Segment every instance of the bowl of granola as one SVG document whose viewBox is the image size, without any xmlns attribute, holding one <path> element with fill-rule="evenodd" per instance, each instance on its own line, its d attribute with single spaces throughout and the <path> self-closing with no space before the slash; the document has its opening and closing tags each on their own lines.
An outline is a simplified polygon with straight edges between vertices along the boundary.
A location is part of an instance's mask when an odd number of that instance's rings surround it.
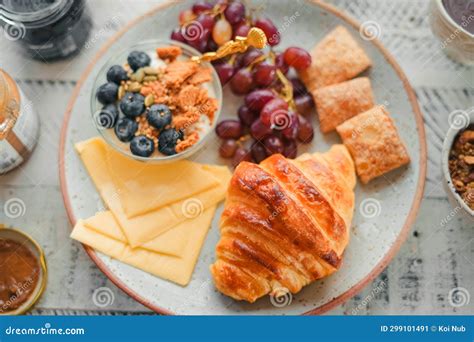
<svg viewBox="0 0 474 342">
<path fill-rule="evenodd" d="M 442 166 L 444 178 L 444 186 L 448 195 L 448 198 L 452 205 L 456 215 L 459 211 L 462 216 L 474 221 L 474 107 L 469 110 L 459 110 L 450 114 L 450 127 L 444 141 L 442 152 Z"/>
<path fill-rule="evenodd" d="M 179 42 L 168 40 L 148 40 L 132 46 L 113 56 L 100 70 L 94 82 L 91 98 L 91 110 L 93 122 L 99 133 L 110 146 L 129 157 L 140 161 L 156 163 L 167 162 L 187 158 L 203 147 L 208 137 L 212 135 L 221 110 L 222 102 L 222 87 L 217 74 L 211 64 L 204 62 L 199 63 L 192 61 L 190 57 L 201 55 L 198 51 Z"/>
</svg>

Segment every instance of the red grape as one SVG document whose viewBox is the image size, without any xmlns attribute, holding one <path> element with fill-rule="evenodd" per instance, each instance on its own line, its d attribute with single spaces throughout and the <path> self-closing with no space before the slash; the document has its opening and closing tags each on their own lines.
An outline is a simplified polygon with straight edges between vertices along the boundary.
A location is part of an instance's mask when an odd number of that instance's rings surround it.
<svg viewBox="0 0 474 342">
<path fill-rule="evenodd" d="M 204 29 L 202 33 L 201 32 L 200 37 L 195 38 L 193 37 L 189 37 L 186 39 L 186 43 L 200 52 L 203 53 L 205 52 L 207 48 L 208 40 L 210 34 L 209 30 Z M 187 37 L 185 32 L 183 36 Z"/>
<path fill-rule="evenodd" d="M 215 68 L 217 72 L 222 85 L 225 85 L 232 77 L 234 75 L 235 69 L 232 64 L 226 63 L 221 63 L 213 66 Z"/>
<path fill-rule="evenodd" d="M 237 139 L 241 137 L 243 133 L 243 127 L 239 120 L 229 119 L 220 122 L 216 127 L 216 133 L 220 138 L 227 139 Z"/>
<path fill-rule="evenodd" d="M 286 101 L 279 97 L 278 97 L 274 99 L 265 104 L 260 113 L 260 118 L 263 124 L 269 127 L 273 124 L 274 116 L 279 114 L 284 113 L 288 110 L 288 104 Z"/>
<path fill-rule="evenodd" d="M 244 68 L 237 71 L 232 78 L 230 82 L 230 85 L 231 89 L 235 94 L 240 95 L 244 95 L 248 93 L 252 90 L 253 86 L 253 82 L 252 75 L 251 71 L 246 68 Z"/>
<path fill-rule="evenodd" d="M 216 22 L 212 31 L 212 37 L 215 42 L 220 46 L 232 39 L 232 28 L 228 21 L 223 18 L 221 19 L 220 19 Z"/>
<path fill-rule="evenodd" d="M 281 132 L 283 136 L 284 137 L 289 140 L 292 140 L 297 138 L 299 126 L 299 121 L 297 116 L 295 112 L 289 111 L 288 116 L 285 121 L 278 122 L 278 118 L 276 119 L 274 124 L 277 125 L 279 124 L 284 126 L 281 126 Z M 286 118 L 281 118 L 284 119 Z"/>
<path fill-rule="evenodd" d="M 282 140 L 278 137 L 274 135 L 273 135 L 266 137 L 263 142 L 265 147 L 267 151 L 267 154 L 270 155 L 278 153 L 283 153 L 284 146 Z"/>
<path fill-rule="evenodd" d="M 248 149 L 241 147 L 239 147 L 235 152 L 233 159 L 233 166 L 236 167 L 237 167 L 240 162 L 245 161 L 251 162 L 252 161 L 252 157 Z"/>
<path fill-rule="evenodd" d="M 263 87 L 267 87 L 269 86 L 275 81 L 276 77 L 276 69 L 275 65 L 273 65 L 266 63 L 261 63 L 256 66 L 254 70 L 253 77 L 254 83 L 258 86 Z"/>
<path fill-rule="evenodd" d="M 199 14 L 202 12 L 211 10 L 213 8 L 213 4 L 205 1 L 197 1 L 192 7 L 192 9 L 193 13 L 198 14 Z"/>
<path fill-rule="evenodd" d="M 252 137 L 258 140 L 259 140 L 272 133 L 272 129 L 269 127 L 263 124 L 260 119 L 256 119 L 258 120 L 254 121 L 250 128 L 250 133 Z"/>
<path fill-rule="evenodd" d="M 207 14 L 201 14 L 196 18 L 196 22 L 198 22 L 204 29 L 208 29 L 210 32 L 213 28 L 215 23 L 214 19 L 211 15 Z"/>
<path fill-rule="evenodd" d="M 234 38 L 237 36 L 246 37 L 251 28 L 246 22 L 240 24 L 235 28 L 234 33 Z"/>
<path fill-rule="evenodd" d="M 233 25 L 235 25 L 242 21 L 245 17 L 245 6 L 241 3 L 237 1 L 230 3 L 227 7 L 224 13 L 225 16 L 229 23 Z"/>
<path fill-rule="evenodd" d="M 293 86 L 293 97 L 297 97 L 301 95 L 308 94 L 309 94 L 308 90 L 304 84 L 299 78 L 290 78 L 291 85 Z"/>
<path fill-rule="evenodd" d="M 217 50 L 218 49 L 218 45 L 214 42 L 212 38 L 210 39 L 209 39 L 207 44 L 206 51 L 207 52 L 212 52 Z"/>
<path fill-rule="evenodd" d="M 312 96 L 308 94 L 300 96 L 299 96 L 294 99 L 295 105 L 298 113 L 300 113 L 304 115 L 307 115 L 311 113 L 314 106 L 314 104 Z"/>
<path fill-rule="evenodd" d="M 285 50 L 284 55 L 284 59 L 287 64 L 293 67 L 298 70 L 303 70 L 307 68 L 311 65 L 312 59 L 310 54 L 305 50 L 301 48 L 297 47 L 290 47 Z"/>
<path fill-rule="evenodd" d="M 246 105 L 243 105 L 239 107 L 238 112 L 238 116 L 240 120 L 245 126 L 249 126 L 250 127 L 254 121 L 258 118 L 258 114 L 257 114 L 249 109 Z"/>
<path fill-rule="evenodd" d="M 280 35 L 277 28 L 276 27 L 270 19 L 266 18 L 260 18 L 255 22 L 255 26 L 263 30 L 267 38 L 269 46 L 273 46 L 279 44 L 280 40 Z"/>
<path fill-rule="evenodd" d="M 259 113 L 266 103 L 267 103 L 272 100 L 276 97 L 276 95 L 272 90 L 268 89 L 258 89 L 253 91 L 245 97 L 245 103 L 248 108 L 254 112 Z"/>
<path fill-rule="evenodd" d="M 254 60 L 263 55 L 263 53 L 262 51 L 258 49 L 252 48 L 253 49 L 249 49 L 244 55 L 242 62 L 242 67 L 245 67 L 250 65 Z"/>
<path fill-rule="evenodd" d="M 236 140 L 232 139 L 225 139 L 227 140 L 223 140 L 220 146 L 219 151 L 220 156 L 224 158 L 229 158 L 233 157 L 238 147 Z"/>
<path fill-rule="evenodd" d="M 261 142 L 257 141 L 255 142 L 254 142 L 251 148 L 251 152 L 252 156 L 256 163 L 259 163 L 265 159 L 266 159 L 267 155 L 267 152 L 265 147 Z"/>
<path fill-rule="evenodd" d="M 299 120 L 298 139 L 299 140 L 304 143 L 308 143 L 311 142 L 314 136 L 314 131 L 311 122 L 301 115 L 298 116 Z"/>
<path fill-rule="evenodd" d="M 177 28 L 173 30 L 170 37 L 173 41 L 174 40 L 185 43 L 186 41 L 184 37 L 181 32 L 181 28 Z"/>
<path fill-rule="evenodd" d="M 276 67 L 284 74 L 286 75 L 288 73 L 289 69 L 289 67 L 284 60 L 283 55 L 284 54 L 280 53 L 276 55 L 275 62 Z"/>
<path fill-rule="evenodd" d="M 292 159 L 296 158 L 297 154 L 297 144 L 295 140 L 287 140 L 289 141 L 284 141 L 284 146 L 283 155 L 288 158 Z"/>
</svg>

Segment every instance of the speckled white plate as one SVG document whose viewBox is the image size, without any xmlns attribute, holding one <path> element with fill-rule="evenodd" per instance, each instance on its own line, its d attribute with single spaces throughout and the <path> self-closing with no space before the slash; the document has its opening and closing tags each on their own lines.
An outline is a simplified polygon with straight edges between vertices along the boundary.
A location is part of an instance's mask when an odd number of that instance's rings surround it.
<svg viewBox="0 0 474 342">
<path fill-rule="evenodd" d="M 333 7 L 320 2 L 306 1 L 280 1 L 264 2 L 265 15 L 272 19 L 282 32 L 281 49 L 293 45 L 309 48 L 322 39 L 326 33 L 337 25 L 343 25 L 350 30 L 374 62 L 372 69 L 365 74 L 371 78 L 377 102 L 387 106 L 409 151 L 412 163 L 372 182 L 367 186 L 358 185 L 356 189 L 356 207 L 352 228 L 351 241 L 345 252 L 343 265 L 340 270 L 330 277 L 315 282 L 294 296 L 289 304 L 277 308 L 266 296 L 253 304 L 240 303 L 222 295 L 215 290 L 208 268 L 214 259 L 214 247 L 219 239 L 218 222 L 223 206 L 218 209 L 190 283 L 187 287 L 182 287 L 156 277 L 86 248 L 88 253 L 102 271 L 118 286 L 134 298 L 157 312 L 181 314 L 316 314 L 324 312 L 353 296 L 380 273 L 393 257 L 403 242 L 414 219 L 422 196 L 426 166 L 426 146 L 422 119 L 413 92 L 400 68 L 377 40 L 364 40 L 359 33 L 359 25 Z M 141 40 L 167 38 L 172 27 L 176 27 L 179 11 L 192 5 L 189 1 L 175 5 L 168 3 L 157 8 L 128 25 L 104 46 L 85 72 L 74 92 L 66 114 L 62 132 L 60 155 L 60 175 L 65 204 L 72 224 L 78 219 L 90 217 L 103 207 L 98 194 L 73 148 L 74 143 L 91 137 L 97 134 L 90 117 L 84 110 L 88 110 L 94 76 L 108 58 L 125 46 L 134 44 Z M 316 151 L 326 151 L 332 144 L 341 142 L 336 134 L 322 135 L 316 128 L 316 138 L 303 150 Z M 226 162 L 218 157 L 216 139 L 210 139 L 197 161 L 222 164 Z M 243 99 L 235 99 L 227 88 L 224 93 L 224 107 L 223 116 L 235 117 L 236 109 Z M 316 125 L 317 117 L 312 115 Z"/>
</svg>

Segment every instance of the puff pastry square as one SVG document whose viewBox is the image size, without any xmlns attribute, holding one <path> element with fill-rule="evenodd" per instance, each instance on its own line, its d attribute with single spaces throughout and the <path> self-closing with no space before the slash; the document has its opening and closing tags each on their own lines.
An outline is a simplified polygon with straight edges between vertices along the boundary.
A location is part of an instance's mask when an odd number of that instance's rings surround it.
<svg viewBox="0 0 474 342">
<path fill-rule="evenodd" d="M 397 130 L 392 120 L 384 106 L 377 106 L 350 119 L 337 127 L 337 131 L 341 137 L 345 146 L 348 148 L 355 162 L 357 174 L 363 183 L 367 183 L 374 178 L 384 174 L 403 165 L 408 164 L 410 160 L 407 150 L 400 138 Z"/>
<path fill-rule="evenodd" d="M 374 100 L 370 80 L 366 77 L 362 77 L 314 90 L 312 93 L 316 106 L 320 122 L 320 130 L 325 133 L 335 130 L 337 126 L 349 119 L 359 114 L 368 110 L 374 106 Z"/>
<path fill-rule="evenodd" d="M 324 37 L 322 41 L 315 46 L 311 52 L 312 60 L 312 65 L 308 68 L 300 73 L 301 78 L 309 90 L 314 90 L 325 86 L 342 82 L 353 78 L 371 66 L 372 62 L 347 29 L 342 26 L 338 26 Z"/>
</svg>

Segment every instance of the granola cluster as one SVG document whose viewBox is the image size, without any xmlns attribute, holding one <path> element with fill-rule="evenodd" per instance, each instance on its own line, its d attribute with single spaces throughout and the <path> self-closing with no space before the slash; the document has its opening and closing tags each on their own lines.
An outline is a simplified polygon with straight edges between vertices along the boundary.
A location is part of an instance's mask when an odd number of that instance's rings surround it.
<svg viewBox="0 0 474 342">
<path fill-rule="evenodd" d="M 471 124 L 468 128 L 459 134 L 454 143 L 449 156 L 449 170 L 453 184 L 456 190 L 470 208 L 474 210 L 474 125 Z"/>
</svg>

